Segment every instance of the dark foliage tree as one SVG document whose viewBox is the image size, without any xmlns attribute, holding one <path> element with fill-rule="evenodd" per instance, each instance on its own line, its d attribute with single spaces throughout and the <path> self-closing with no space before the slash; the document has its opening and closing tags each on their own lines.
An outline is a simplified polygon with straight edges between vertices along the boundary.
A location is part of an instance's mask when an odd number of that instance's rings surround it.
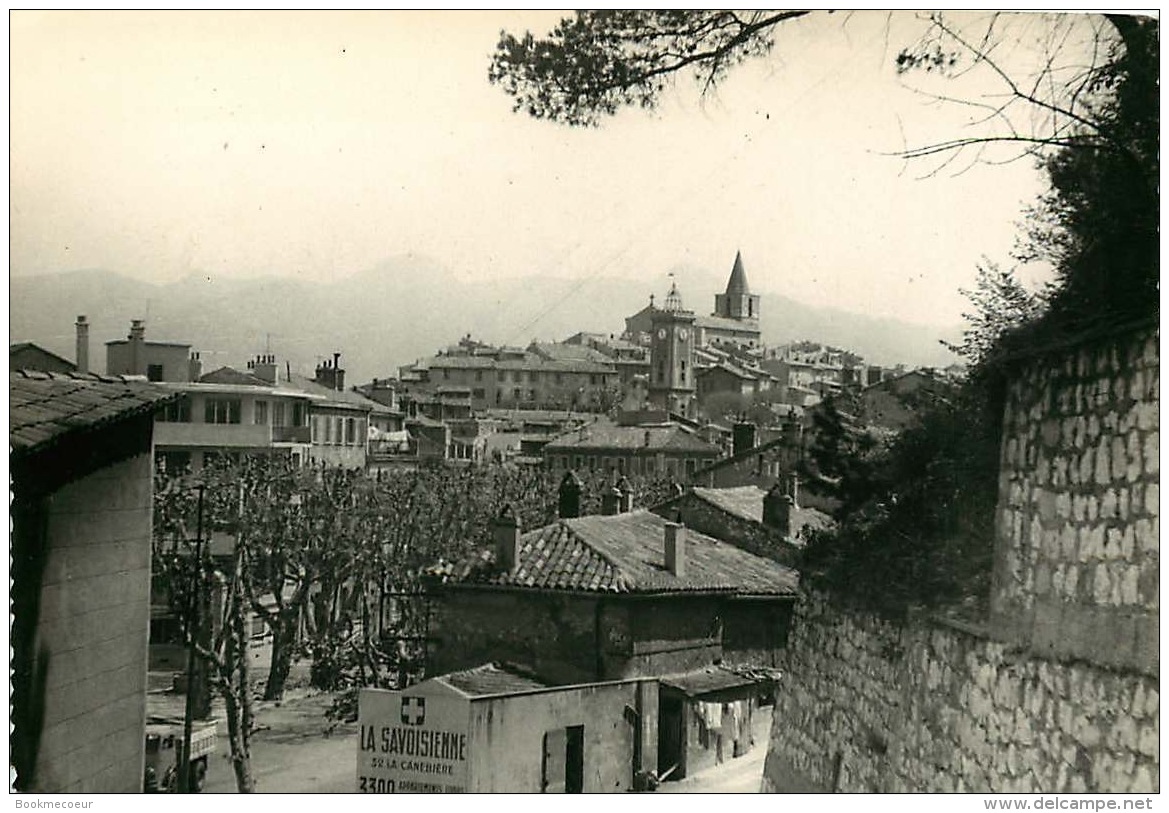
<svg viewBox="0 0 1169 813">
<path fill-rule="evenodd" d="M 966 322 L 961 343 L 944 343 L 977 371 L 990 360 L 1000 346 L 1005 335 L 1034 323 L 1043 316 L 1047 308 L 1047 298 L 1051 289 L 1040 292 L 1029 291 L 1018 280 L 1013 270 L 1004 270 L 994 263 L 987 262 L 978 267 L 975 288 L 961 290 L 974 308 L 962 315 Z"/>
<path fill-rule="evenodd" d="M 536 117 L 578 125 L 595 125 L 601 115 L 611 115 L 625 105 L 653 108 L 673 75 L 691 70 L 707 87 L 717 82 L 729 68 L 748 58 L 766 53 L 773 46 L 772 31 L 778 23 L 807 15 L 808 11 L 601 10 L 577 12 L 575 16 L 563 20 L 546 39 L 538 39 L 529 32 L 519 37 L 502 32 L 489 73 L 490 82 L 499 84 L 516 99 L 515 108 Z"/>
<path fill-rule="evenodd" d="M 1105 64 L 1089 74 L 1085 84 L 1086 123 L 1079 129 L 1089 137 L 1087 146 L 1060 150 L 1042 159 L 1052 186 L 1032 210 L 1033 219 L 1023 241 L 1021 257 L 1048 260 L 1058 275 L 1051 299 L 1051 322 L 1069 331 L 1094 322 L 1147 318 L 1159 313 L 1159 27 L 1155 19 L 1112 15 L 1108 18 L 1123 38 L 1111 44 Z"/>
<path fill-rule="evenodd" d="M 840 394 L 829 397 L 814 408 L 806 435 L 806 451 L 800 462 L 800 474 L 807 488 L 836 502 L 838 516 L 847 516 L 868 498 L 874 490 L 874 469 L 880 461 L 881 439 L 865 425 L 856 400 Z"/>
<path fill-rule="evenodd" d="M 955 389 L 952 399 L 936 399 L 919 413 L 919 419 L 886 446 L 873 446 L 866 454 L 844 449 L 837 488 L 841 501 L 838 529 L 816 533 L 806 549 L 805 572 L 809 580 L 829 588 L 839 600 L 886 614 L 899 615 L 912 605 L 937 606 L 963 605 L 981 612 L 988 594 L 995 502 L 997 495 L 998 435 L 981 389 L 965 387 Z"/>
</svg>

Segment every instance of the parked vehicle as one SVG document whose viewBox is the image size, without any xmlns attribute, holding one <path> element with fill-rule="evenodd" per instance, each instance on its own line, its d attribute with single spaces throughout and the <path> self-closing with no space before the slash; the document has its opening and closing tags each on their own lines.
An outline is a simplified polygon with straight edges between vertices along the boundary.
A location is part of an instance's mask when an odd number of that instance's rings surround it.
<svg viewBox="0 0 1169 813">
<path fill-rule="evenodd" d="M 148 793 L 155 792 L 178 792 L 179 774 L 179 760 L 182 749 L 183 731 L 184 727 L 182 718 L 151 716 L 147 718 L 146 733 L 144 791 Z M 217 721 L 199 721 L 194 723 L 192 730 L 190 759 L 192 792 L 200 792 L 204 784 L 208 768 L 210 754 L 215 751 L 217 736 Z"/>
</svg>

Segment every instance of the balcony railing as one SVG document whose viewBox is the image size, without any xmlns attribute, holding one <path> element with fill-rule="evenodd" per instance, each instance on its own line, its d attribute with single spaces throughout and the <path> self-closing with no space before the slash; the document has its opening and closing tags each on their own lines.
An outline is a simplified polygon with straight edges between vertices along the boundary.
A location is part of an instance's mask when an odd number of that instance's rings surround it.
<svg viewBox="0 0 1169 813">
<path fill-rule="evenodd" d="M 311 431 L 309 426 L 273 426 L 271 429 L 271 439 L 273 443 L 309 443 L 311 440 Z"/>
<path fill-rule="evenodd" d="M 310 427 L 271 427 L 267 425 L 156 422 L 154 428 L 154 442 L 158 448 L 177 447 L 233 448 L 245 449 L 270 447 L 273 443 L 309 443 L 311 439 Z"/>
</svg>

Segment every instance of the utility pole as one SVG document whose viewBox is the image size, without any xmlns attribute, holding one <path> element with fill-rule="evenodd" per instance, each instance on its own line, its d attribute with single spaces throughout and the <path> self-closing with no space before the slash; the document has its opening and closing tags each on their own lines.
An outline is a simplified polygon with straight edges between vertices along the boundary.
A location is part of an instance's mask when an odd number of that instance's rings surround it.
<svg viewBox="0 0 1169 813">
<path fill-rule="evenodd" d="M 183 739 L 179 755 L 180 761 L 178 768 L 178 790 L 182 793 L 192 793 L 191 761 L 190 759 L 195 697 L 196 645 L 203 620 L 201 616 L 203 587 L 203 531 L 204 485 L 200 484 L 198 488 L 197 523 L 194 587 L 190 604 L 189 625 L 188 633 L 189 639 L 186 679 L 186 690 Z"/>
</svg>

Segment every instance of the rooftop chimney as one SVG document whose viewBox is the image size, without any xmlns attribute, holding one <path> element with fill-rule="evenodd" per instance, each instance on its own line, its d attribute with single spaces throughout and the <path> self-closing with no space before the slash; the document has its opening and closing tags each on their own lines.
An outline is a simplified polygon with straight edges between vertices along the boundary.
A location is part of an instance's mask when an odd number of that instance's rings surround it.
<svg viewBox="0 0 1169 813">
<path fill-rule="evenodd" d="M 633 488 L 627 477 L 622 476 L 616 484 L 616 488 L 620 493 L 618 509 L 620 513 L 627 513 L 633 511 Z"/>
<path fill-rule="evenodd" d="M 82 373 L 89 373 L 89 326 L 86 315 L 79 315 L 75 324 L 76 330 L 76 362 L 77 372 Z"/>
<path fill-rule="evenodd" d="M 191 382 L 198 382 L 202 374 L 202 368 L 200 355 L 197 351 L 191 353 L 189 359 L 188 380 Z"/>
<path fill-rule="evenodd" d="M 614 486 L 609 486 L 602 494 L 602 515 L 607 516 L 611 516 L 616 515 L 619 511 L 622 498 L 622 492 Z"/>
<path fill-rule="evenodd" d="M 128 337 L 130 353 L 130 375 L 145 375 L 144 346 L 144 321 L 140 319 L 133 319 L 131 325 L 131 329 Z"/>
<path fill-rule="evenodd" d="M 790 539 L 792 535 L 792 514 L 794 501 L 791 495 L 785 490 L 786 484 L 780 480 L 765 495 L 763 503 L 763 521 L 766 526 L 776 529 L 785 539 Z"/>
<path fill-rule="evenodd" d="M 784 493 L 790 497 L 793 509 L 799 509 L 799 478 L 797 472 L 788 470 L 782 473 L 779 481 Z"/>
<path fill-rule="evenodd" d="M 339 366 L 340 353 L 334 353 L 332 362 L 327 359 L 316 367 L 315 381 L 320 385 L 336 391 L 344 391 L 344 371 Z"/>
<path fill-rule="evenodd" d="M 268 383 L 275 385 L 277 382 L 277 366 L 275 356 L 271 354 L 263 354 L 256 357 L 255 361 L 249 363 L 249 367 L 254 375 Z"/>
<path fill-rule="evenodd" d="M 686 569 L 686 527 L 677 523 L 667 522 L 664 527 L 664 549 L 666 569 L 673 575 L 679 577 L 684 577 Z"/>
<path fill-rule="evenodd" d="M 509 573 L 514 573 L 517 567 L 519 550 L 520 528 L 518 520 L 515 516 L 510 504 L 505 504 L 499 515 L 493 522 L 492 528 L 497 562 L 501 567 Z"/>
<path fill-rule="evenodd" d="M 738 455 L 757 445 L 756 432 L 756 426 L 752 423 L 745 421 L 741 421 L 733 425 L 732 443 L 732 455 Z"/>
<path fill-rule="evenodd" d="M 582 483 L 572 471 L 567 471 L 561 481 L 558 496 L 558 515 L 562 519 L 576 518 L 580 516 L 580 501 L 582 490 Z"/>
</svg>

